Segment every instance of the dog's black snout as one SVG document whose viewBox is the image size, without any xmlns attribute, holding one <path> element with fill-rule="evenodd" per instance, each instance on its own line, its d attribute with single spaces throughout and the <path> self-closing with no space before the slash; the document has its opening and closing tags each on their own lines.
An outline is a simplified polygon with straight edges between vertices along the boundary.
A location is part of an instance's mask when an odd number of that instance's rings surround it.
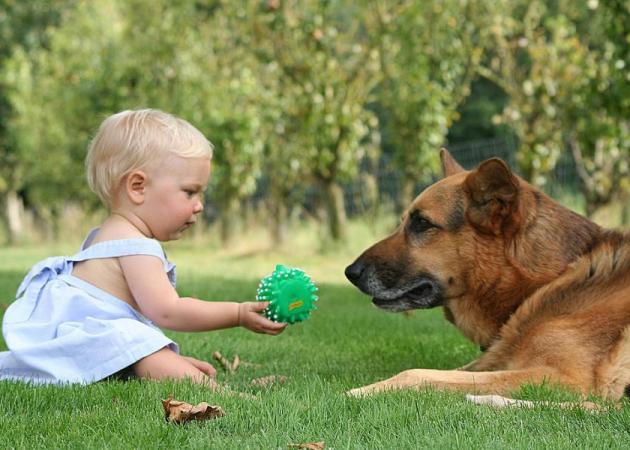
<svg viewBox="0 0 630 450">
<path fill-rule="evenodd" d="M 361 277 L 362 274 L 365 269 L 365 264 L 358 260 L 345 268 L 345 275 L 349 281 L 356 285 Z"/>
</svg>

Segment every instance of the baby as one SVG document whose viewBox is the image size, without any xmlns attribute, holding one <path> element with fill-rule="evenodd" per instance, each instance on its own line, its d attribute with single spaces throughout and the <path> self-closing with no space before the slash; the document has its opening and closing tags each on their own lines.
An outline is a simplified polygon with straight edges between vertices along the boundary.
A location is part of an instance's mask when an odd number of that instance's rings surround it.
<svg viewBox="0 0 630 450">
<path fill-rule="evenodd" d="M 3 321 L 3 332 L 9 351 L 0 353 L 0 379 L 22 380 L 37 383 L 90 383 L 113 376 L 158 379 L 189 379 L 207 384 L 216 372 L 209 363 L 180 355 L 177 344 L 163 334 L 158 327 L 179 331 L 208 331 L 237 326 L 242 326 L 254 332 L 276 335 L 282 332 L 287 325 L 271 322 L 258 313 L 267 307 L 266 302 L 212 302 L 179 296 L 175 289 L 175 267 L 167 259 L 159 242 L 179 239 L 184 231 L 195 223 L 203 208 L 202 195 L 208 182 L 212 152 L 212 144 L 188 122 L 157 110 L 147 109 L 121 112 L 111 116 L 102 123 L 88 150 L 86 166 L 89 185 L 109 209 L 110 215 L 98 228 L 91 231 L 77 254 L 71 257 L 51 257 L 35 265 L 19 287 L 16 301 L 6 310 Z"/>
</svg>

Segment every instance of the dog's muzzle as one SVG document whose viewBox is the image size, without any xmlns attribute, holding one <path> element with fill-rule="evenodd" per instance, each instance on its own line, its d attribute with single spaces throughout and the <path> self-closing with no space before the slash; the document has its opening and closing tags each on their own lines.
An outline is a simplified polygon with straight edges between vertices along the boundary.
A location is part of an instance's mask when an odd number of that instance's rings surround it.
<svg viewBox="0 0 630 450">
<path fill-rule="evenodd" d="M 359 288 L 362 292 L 373 297 L 373 303 L 378 307 L 389 311 L 396 312 L 414 309 L 423 309 L 439 306 L 443 303 L 441 286 L 438 281 L 427 275 L 419 275 L 401 283 L 395 283 L 390 287 L 385 284 L 375 264 L 367 264 L 359 259 L 345 269 L 345 274 L 349 281 Z"/>
</svg>

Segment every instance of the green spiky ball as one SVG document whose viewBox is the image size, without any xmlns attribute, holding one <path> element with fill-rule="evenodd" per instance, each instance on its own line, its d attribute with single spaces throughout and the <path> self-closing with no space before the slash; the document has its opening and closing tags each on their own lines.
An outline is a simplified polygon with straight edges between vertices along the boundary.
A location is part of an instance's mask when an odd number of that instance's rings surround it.
<svg viewBox="0 0 630 450">
<path fill-rule="evenodd" d="M 262 312 L 266 317 L 275 322 L 294 324 L 308 319 L 312 311 L 318 309 L 314 304 L 318 299 L 317 288 L 312 281 L 302 270 L 295 268 L 289 268 L 283 265 L 277 265 L 273 273 L 262 279 L 258 287 L 256 299 L 260 301 L 270 301 L 269 306 Z"/>
</svg>

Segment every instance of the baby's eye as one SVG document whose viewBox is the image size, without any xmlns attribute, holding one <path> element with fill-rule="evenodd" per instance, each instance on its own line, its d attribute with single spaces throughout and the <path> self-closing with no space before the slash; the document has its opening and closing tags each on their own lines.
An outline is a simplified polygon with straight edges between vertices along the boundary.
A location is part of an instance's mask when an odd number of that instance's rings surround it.
<svg viewBox="0 0 630 450">
<path fill-rule="evenodd" d="M 184 190 L 184 191 L 186 194 L 188 198 L 192 198 L 196 193 L 196 191 L 192 190 Z"/>
</svg>

